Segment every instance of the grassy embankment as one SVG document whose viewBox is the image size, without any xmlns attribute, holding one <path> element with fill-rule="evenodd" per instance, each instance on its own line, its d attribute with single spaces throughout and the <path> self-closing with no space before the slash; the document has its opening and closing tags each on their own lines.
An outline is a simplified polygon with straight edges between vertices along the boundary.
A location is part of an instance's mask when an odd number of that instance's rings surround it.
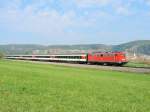
<svg viewBox="0 0 150 112">
<path fill-rule="evenodd" d="M 92 69 L 75 68 L 59 66 L 39 64 L 34 64 L 26 62 L 21 62 L 7 61 L 1 60 L 0 63 L 0 112 L 150 112 L 150 77 L 149 75 L 129 73 L 118 72 L 110 71 L 104 71 Z"/>
<path fill-rule="evenodd" d="M 128 67 L 134 67 L 141 68 L 139 67 L 146 68 L 150 68 L 150 64 L 138 62 L 129 62 L 123 66 Z"/>
</svg>

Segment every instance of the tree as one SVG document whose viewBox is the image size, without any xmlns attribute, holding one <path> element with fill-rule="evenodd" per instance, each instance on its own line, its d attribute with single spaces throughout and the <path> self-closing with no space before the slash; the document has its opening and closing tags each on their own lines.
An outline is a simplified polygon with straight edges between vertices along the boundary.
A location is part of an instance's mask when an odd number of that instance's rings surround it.
<svg viewBox="0 0 150 112">
<path fill-rule="evenodd" d="M 4 56 L 4 54 L 0 52 L 0 58 L 1 60 Z"/>
</svg>

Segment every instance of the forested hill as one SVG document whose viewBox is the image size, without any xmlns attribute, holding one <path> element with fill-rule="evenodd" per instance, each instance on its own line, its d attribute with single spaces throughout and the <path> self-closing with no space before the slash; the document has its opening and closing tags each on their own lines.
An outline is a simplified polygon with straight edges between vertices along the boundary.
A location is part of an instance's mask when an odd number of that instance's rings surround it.
<svg viewBox="0 0 150 112">
<path fill-rule="evenodd" d="M 134 41 L 127 43 L 114 46 L 112 48 L 113 52 L 114 50 L 117 51 L 125 51 L 133 53 L 142 54 L 150 55 L 150 40 L 140 40 L 138 41 Z"/>
<path fill-rule="evenodd" d="M 13 44 L 15 45 L 0 45 L 0 52 L 2 52 L 6 54 L 45 54 L 56 53 L 54 54 L 59 53 L 57 54 L 66 53 L 80 53 L 80 52 L 84 53 L 90 51 L 111 51 L 112 47 L 112 46 L 105 45 L 101 44 L 95 44 L 79 45 L 51 45 L 47 46 L 39 45 L 33 45 L 29 44 L 23 45 L 17 45 Z"/>
<path fill-rule="evenodd" d="M 141 54 L 150 55 L 150 40 L 139 40 L 137 41 L 133 41 L 131 42 L 118 45 L 113 45 L 95 44 L 77 45 L 51 45 L 47 46 L 41 45 L 33 45 L 23 44 L 25 45 L 20 44 L 4 45 L 0 45 L 0 52 L 2 52 L 6 54 L 42 54 L 59 53 L 75 53 L 84 52 L 101 51 L 125 51 L 133 53 Z"/>
</svg>

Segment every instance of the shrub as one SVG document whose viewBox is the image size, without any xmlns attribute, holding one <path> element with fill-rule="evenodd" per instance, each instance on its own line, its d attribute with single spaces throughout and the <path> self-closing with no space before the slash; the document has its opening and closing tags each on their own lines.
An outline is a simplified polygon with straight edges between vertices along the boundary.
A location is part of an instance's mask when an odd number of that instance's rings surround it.
<svg viewBox="0 0 150 112">
<path fill-rule="evenodd" d="M 4 54 L 0 52 L 0 58 L 1 60 L 4 56 Z"/>
</svg>

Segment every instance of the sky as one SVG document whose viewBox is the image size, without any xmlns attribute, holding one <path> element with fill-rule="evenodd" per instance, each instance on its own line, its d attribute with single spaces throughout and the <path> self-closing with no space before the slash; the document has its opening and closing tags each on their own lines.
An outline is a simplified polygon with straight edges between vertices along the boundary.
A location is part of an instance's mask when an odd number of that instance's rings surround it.
<svg viewBox="0 0 150 112">
<path fill-rule="evenodd" d="M 46 45 L 63 44 L 88 44 L 92 43 L 101 44 L 118 44 L 136 40 L 150 40 L 150 0 L 0 0 L 0 44 L 42 44 Z"/>
</svg>

